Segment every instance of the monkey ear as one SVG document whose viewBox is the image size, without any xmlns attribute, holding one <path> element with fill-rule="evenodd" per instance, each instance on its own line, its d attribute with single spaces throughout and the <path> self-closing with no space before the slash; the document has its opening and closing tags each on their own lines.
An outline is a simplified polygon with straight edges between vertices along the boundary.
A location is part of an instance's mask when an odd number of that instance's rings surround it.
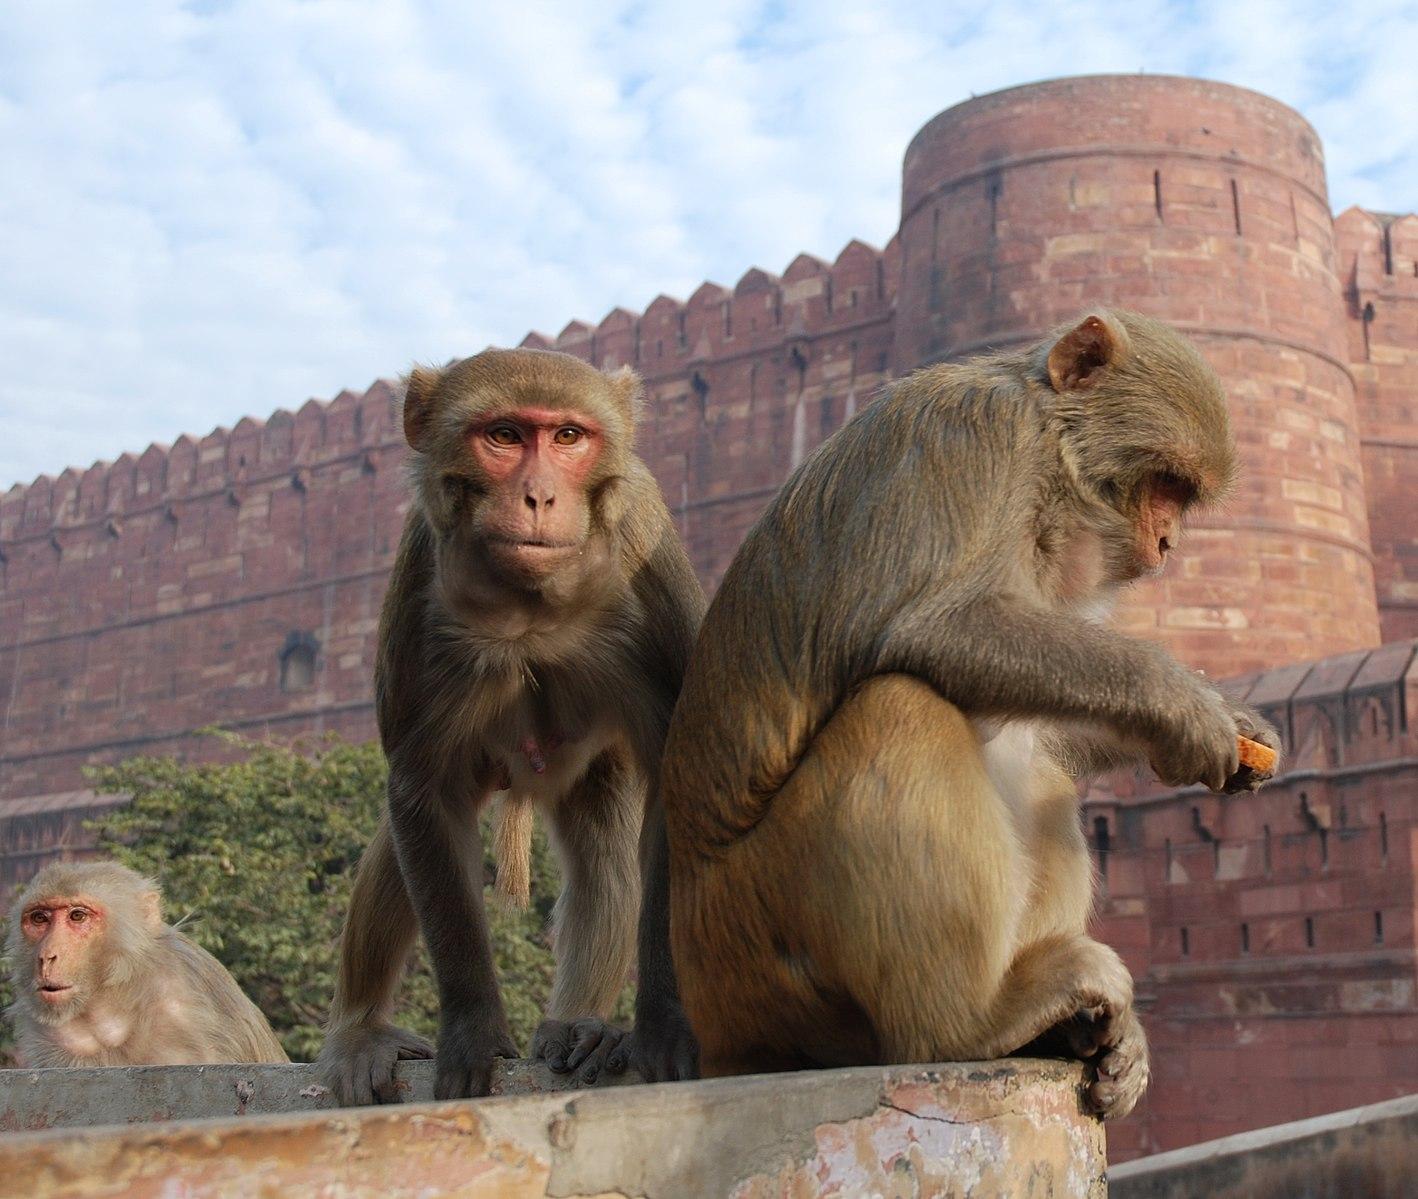
<svg viewBox="0 0 1418 1199">
<path fill-rule="evenodd" d="M 1099 382 L 1105 369 L 1122 361 L 1128 350 L 1128 335 L 1120 323 L 1107 313 L 1091 313 L 1055 343 L 1048 354 L 1047 368 L 1050 381 L 1055 391 L 1087 390 Z"/>
<path fill-rule="evenodd" d="M 143 919 L 146 926 L 152 931 L 157 931 L 163 925 L 161 894 L 155 890 L 146 890 L 140 897 L 140 902 Z"/>
<path fill-rule="evenodd" d="M 421 367 L 414 367 L 405 379 L 405 395 L 403 407 L 403 423 L 406 440 L 413 449 L 421 452 L 427 448 L 429 430 L 433 409 L 433 396 L 440 378 L 440 372 Z"/>
<path fill-rule="evenodd" d="M 623 366 L 613 372 L 607 373 L 607 379 L 613 395 L 623 404 L 633 423 L 638 423 L 641 415 L 643 399 L 643 384 L 638 374 L 628 366 Z"/>
</svg>

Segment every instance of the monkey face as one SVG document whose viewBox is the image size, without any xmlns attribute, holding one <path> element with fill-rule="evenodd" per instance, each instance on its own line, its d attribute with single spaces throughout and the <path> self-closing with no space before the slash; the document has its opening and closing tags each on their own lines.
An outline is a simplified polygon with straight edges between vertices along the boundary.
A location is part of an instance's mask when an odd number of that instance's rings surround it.
<svg viewBox="0 0 1418 1199">
<path fill-rule="evenodd" d="M 523 407 L 500 413 L 471 427 L 467 435 L 468 449 L 487 485 L 477 518 L 485 555 L 499 573 L 515 581 L 535 582 L 566 567 L 581 553 L 591 527 L 587 482 L 600 457 L 604 435 L 601 426 L 585 412 L 570 407 L 546 408 Z"/>
<path fill-rule="evenodd" d="M 1134 500 L 1132 522 L 1135 577 L 1162 574 L 1169 554 L 1180 542 L 1182 516 L 1195 497 L 1195 488 L 1183 479 L 1166 473 L 1147 476 L 1139 486 Z"/>
<path fill-rule="evenodd" d="M 29 993 L 23 995 L 37 1019 L 47 1023 L 59 1023 L 84 1006 L 94 977 L 100 949 L 107 933 L 107 910 L 88 897 L 52 896 L 31 902 L 23 910 L 19 926 L 29 954 L 28 970 L 20 969 L 19 983 L 30 982 Z"/>
<path fill-rule="evenodd" d="M 1118 584 L 1161 573 L 1180 538 L 1182 516 L 1192 506 L 1214 503 L 1225 495 L 1235 472 L 1235 455 L 1224 393 L 1219 379 L 1194 346 L 1162 324 L 1136 314 L 1098 310 L 1039 348 L 1040 375 L 1056 394 L 1050 409 L 1073 474 L 1086 500 L 1102 509 L 1110 579 Z"/>
<path fill-rule="evenodd" d="M 606 557 L 597 551 L 597 533 L 611 522 L 609 497 L 629 455 L 638 380 L 631 374 L 607 375 L 567 355 L 545 351 L 488 351 L 437 372 L 415 369 L 407 379 L 404 419 L 406 436 L 418 455 L 414 467 L 423 510 L 437 535 L 439 584 L 444 597 L 455 607 L 484 607 L 488 588 L 502 586 L 545 594 L 577 587 Z"/>
</svg>

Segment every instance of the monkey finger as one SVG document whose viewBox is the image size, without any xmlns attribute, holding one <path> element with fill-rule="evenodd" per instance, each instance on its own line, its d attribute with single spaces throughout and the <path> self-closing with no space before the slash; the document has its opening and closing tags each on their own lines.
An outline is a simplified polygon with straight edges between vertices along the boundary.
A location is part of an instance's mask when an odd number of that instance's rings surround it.
<svg viewBox="0 0 1418 1199">
<path fill-rule="evenodd" d="M 614 1049 L 617 1042 L 614 1037 L 601 1039 L 579 1064 L 578 1077 L 586 1085 L 594 1085 L 605 1070 L 606 1061 Z"/>
<path fill-rule="evenodd" d="M 338 1098 L 342 1106 L 368 1106 L 375 1102 L 368 1064 L 354 1059 L 343 1070 L 336 1088 Z"/>
<path fill-rule="evenodd" d="M 573 1044 L 566 1060 L 567 1070 L 575 1070 L 595 1053 L 599 1055 L 597 1069 L 604 1063 L 604 1059 L 625 1035 L 623 1031 L 598 1019 L 579 1021 L 573 1027 Z"/>
<path fill-rule="evenodd" d="M 465 1069 L 457 1069 L 445 1072 L 439 1072 L 435 1080 L 434 1094 L 436 1100 L 449 1100 L 471 1097 L 471 1073 Z"/>
<path fill-rule="evenodd" d="M 630 1064 L 632 1049 L 632 1038 L 627 1036 L 607 1055 L 604 1068 L 607 1073 L 619 1075 L 623 1073 Z"/>
<path fill-rule="evenodd" d="M 669 1081 L 689 1081 L 697 1079 L 699 1075 L 697 1042 L 691 1037 L 682 1040 L 677 1044 L 673 1056 L 673 1070 Z"/>
<path fill-rule="evenodd" d="M 405 1032 L 401 1034 L 398 1044 L 397 1056 L 401 1060 L 423 1060 L 432 1059 L 435 1055 L 435 1046 L 427 1040 L 412 1033 Z"/>
<path fill-rule="evenodd" d="M 401 1088 L 395 1077 L 395 1064 L 398 1059 L 394 1056 L 380 1054 L 370 1062 L 369 1069 L 362 1072 L 362 1079 L 372 1092 L 373 1098 L 382 1104 L 397 1103 L 401 1100 Z"/>
<path fill-rule="evenodd" d="M 568 1071 L 567 1059 L 571 1052 L 572 1025 L 562 1021 L 546 1020 L 539 1027 L 534 1037 L 531 1053 L 533 1060 L 541 1059 L 546 1061 L 550 1069 L 558 1073 L 564 1073 Z"/>
</svg>

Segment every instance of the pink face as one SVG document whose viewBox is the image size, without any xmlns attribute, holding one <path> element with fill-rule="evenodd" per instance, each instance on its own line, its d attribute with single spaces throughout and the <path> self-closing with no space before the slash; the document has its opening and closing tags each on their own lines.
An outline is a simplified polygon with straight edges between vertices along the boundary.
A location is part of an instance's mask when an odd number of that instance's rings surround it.
<svg viewBox="0 0 1418 1199">
<path fill-rule="evenodd" d="M 1159 574 L 1166 564 L 1167 554 L 1179 544 L 1183 511 L 1193 499 L 1194 489 L 1184 481 L 1159 475 L 1145 483 L 1142 491 L 1137 531 L 1136 554 L 1140 570 L 1147 574 Z"/>
<path fill-rule="evenodd" d="M 602 451 L 602 429 L 577 411 L 526 406 L 488 419 L 468 432 L 468 444 L 494 492 L 483 532 L 494 555 L 521 573 L 540 574 L 579 551 L 588 526 L 587 481 Z"/>
<path fill-rule="evenodd" d="M 86 897 L 46 897 L 27 906 L 21 917 L 22 934 L 35 955 L 35 988 L 39 999 L 47 1006 L 59 1008 L 73 1000 L 92 971 L 92 952 L 102 941 L 107 927 L 107 912 L 100 904 Z"/>
</svg>

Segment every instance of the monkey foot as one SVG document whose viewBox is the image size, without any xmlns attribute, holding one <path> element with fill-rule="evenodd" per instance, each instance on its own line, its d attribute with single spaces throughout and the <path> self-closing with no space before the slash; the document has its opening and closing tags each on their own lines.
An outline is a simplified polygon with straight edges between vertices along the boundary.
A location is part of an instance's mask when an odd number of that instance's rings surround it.
<svg viewBox="0 0 1418 1199">
<path fill-rule="evenodd" d="M 332 1030 L 327 1036 L 316 1063 L 323 1082 L 331 1090 L 340 1106 L 360 1106 L 375 1103 L 400 1102 L 402 1086 L 397 1080 L 395 1067 L 398 1061 L 433 1058 L 434 1046 L 418 1035 L 390 1025 L 354 1027 Z"/>
<path fill-rule="evenodd" d="M 1119 1009 L 1102 1006 L 1081 1011 L 1062 1027 L 1072 1050 L 1079 1058 L 1094 1062 L 1096 1069 L 1095 1080 L 1087 1087 L 1086 1098 L 1088 1106 L 1103 1119 L 1116 1119 L 1128 1115 L 1146 1089 L 1150 1076 L 1148 1048 L 1141 1025 L 1131 1007 Z"/>
</svg>

